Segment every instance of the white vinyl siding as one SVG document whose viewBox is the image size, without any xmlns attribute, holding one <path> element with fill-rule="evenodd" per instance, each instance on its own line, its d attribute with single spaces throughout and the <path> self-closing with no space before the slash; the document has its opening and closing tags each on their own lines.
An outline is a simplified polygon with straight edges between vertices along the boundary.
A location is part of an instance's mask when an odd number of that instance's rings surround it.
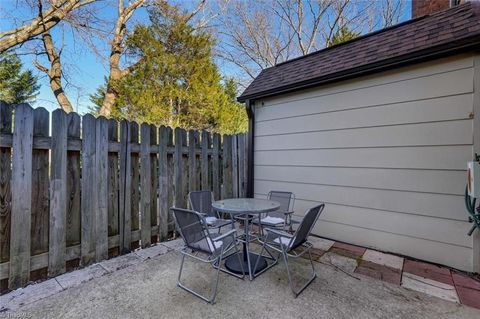
<svg viewBox="0 0 480 319">
<path fill-rule="evenodd" d="M 460 55 L 453 57 L 389 71 L 290 94 L 282 95 L 255 102 L 255 195 L 262 198 L 271 190 L 290 190 L 297 196 L 295 212 L 300 215 L 318 202 L 324 202 L 328 205 L 315 230 L 316 235 L 415 257 L 469 271 L 473 271 L 472 238 L 465 235 L 470 228 L 463 202 L 466 163 L 473 158 L 474 55 Z"/>
</svg>

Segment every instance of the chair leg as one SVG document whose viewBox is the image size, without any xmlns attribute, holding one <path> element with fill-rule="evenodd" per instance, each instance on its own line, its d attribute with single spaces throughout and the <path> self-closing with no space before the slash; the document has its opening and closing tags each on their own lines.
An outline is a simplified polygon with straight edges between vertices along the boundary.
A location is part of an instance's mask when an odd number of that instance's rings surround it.
<svg viewBox="0 0 480 319">
<path fill-rule="evenodd" d="M 300 294 L 300 293 L 308 287 L 314 280 L 316 278 L 316 274 L 311 253 L 309 248 L 308 252 L 311 265 L 312 269 L 312 275 L 304 285 L 297 291 L 295 291 L 288 263 L 288 256 L 285 250 L 281 249 L 283 250 L 282 254 L 286 265 L 287 272 L 289 283 L 289 285 L 296 299 Z"/>
<path fill-rule="evenodd" d="M 181 276 L 185 259 L 186 254 L 182 254 L 182 259 L 180 267 L 180 269 L 177 281 L 177 286 L 181 288 L 207 302 L 211 304 L 215 303 L 215 298 L 216 298 L 219 276 L 220 267 L 217 268 L 215 272 L 214 279 L 212 283 L 212 294 L 210 298 L 206 297 L 195 291 L 187 287 L 183 284 L 181 282 Z M 223 248 L 222 251 L 218 258 L 220 261 L 223 255 Z M 212 262 L 216 264 L 217 261 Z"/>
</svg>

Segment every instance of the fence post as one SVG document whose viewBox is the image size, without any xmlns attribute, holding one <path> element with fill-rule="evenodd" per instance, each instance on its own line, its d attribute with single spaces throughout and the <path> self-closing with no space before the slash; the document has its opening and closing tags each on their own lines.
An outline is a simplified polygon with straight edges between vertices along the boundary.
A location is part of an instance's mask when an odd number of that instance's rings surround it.
<svg viewBox="0 0 480 319">
<path fill-rule="evenodd" d="M 231 166 L 232 172 L 232 189 L 233 197 L 238 197 L 239 190 L 238 183 L 239 178 L 238 169 L 238 150 L 237 135 L 233 135 L 232 138 L 232 168 Z"/>
<path fill-rule="evenodd" d="M 238 136 L 238 175 L 239 193 L 239 197 L 246 197 L 246 190 L 245 188 L 246 176 L 245 172 L 246 168 L 246 164 L 245 143 L 245 134 L 242 134 Z"/>
<path fill-rule="evenodd" d="M 66 176 L 67 168 L 67 115 L 62 109 L 56 109 L 52 115 L 51 162 L 50 199 L 50 220 L 49 243 L 49 258 L 48 275 L 52 277 L 60 274 L 66 271 L 65 257 L 66 249 L 66 234 L 67 186 Z"/>
<path fill-rule="evenodd" d="M 32 168 L 33 130 L 33 109 L 27 104 L 20 104 L 16 106 L 14 120 L 12 178 L 12 204 L 11 227 L 10 256 L 9 283 L 9 288 L 14 289 L 23 286 L 28 282 L 30 271 L 30 256 L 31 242 L 30 238 L 31 226 L 31 204 L 32 186 L 31 188 Z"/>
</svg>

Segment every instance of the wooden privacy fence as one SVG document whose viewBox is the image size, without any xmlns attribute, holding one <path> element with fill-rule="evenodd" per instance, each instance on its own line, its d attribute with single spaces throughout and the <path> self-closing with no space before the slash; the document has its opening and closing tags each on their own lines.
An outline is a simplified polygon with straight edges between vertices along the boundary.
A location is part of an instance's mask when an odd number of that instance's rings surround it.
<svg viewBox="0 0 480 319">
<path fill-rule="evenodd" d="M 187 207 L 187 195 L 189 191 L 203 189 L 212 190 L 216 199 L 245 196 L 246 180 L 246 135 L 222 136 L 204 131 L 188 131 L 124 121 L 120 122 L 90 115 L 67 114 L 61 110 L 53 111 L 50 132 L 50 114 L 43 108 L 32 109 L 28 104 L 17 105 L 14 112 L 11 107 L 0 102 L 0 279 L 5 287 L 8 279 L 8 289 L 14 289 L 23 286 L 28 282 L 33 271 L 46 271 L 49 277 L 64 273 L 68 265 L 87 265 L 130 250 L 139 246 L 146 247 L 159 240 L 164 240 L 175 230 L 169 210 L 170 206 Z"/>
</svg>

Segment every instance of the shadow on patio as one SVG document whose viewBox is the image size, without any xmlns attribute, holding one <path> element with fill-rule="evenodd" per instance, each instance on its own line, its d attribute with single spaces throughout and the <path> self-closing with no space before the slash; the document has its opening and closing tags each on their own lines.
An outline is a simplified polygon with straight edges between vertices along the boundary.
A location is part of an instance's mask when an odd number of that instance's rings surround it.
<svg viewBox="0 0 480 319">
<path fill-rule="evenodd" d="M 338 263 L 336 268 L 323 257 L 314 263 L 319 277 L 295 300 L 289 289 L 284 267 L 282 262 L 253 281 L 236 279 L 221 272 L 217 301 L 213 306 L 176 287 L 176 280 L 181 255 L 176 251 L 182 244 L 181 240 L 175 240 L 100 263 L 2 296 L 1 304 L 5 307 L 0 313 L 0 317 L 24 316 L 30 318 L 180 318 L 203 317 L 224 318 L 228 317 L 269 318 L 433 318 L 474 318 L 480 315 L 478 310 L 407 289 L 400 286 L 377 280 L 353 272 L 352 268 Z M 212 269 L 199 263 L 187 262 L 184 277 L 199 290 L 209 287 L 208 274 L 213 274 Z M 300 270 L 308 261 L 301 259 L 294 269 Z"/>
</svg>

